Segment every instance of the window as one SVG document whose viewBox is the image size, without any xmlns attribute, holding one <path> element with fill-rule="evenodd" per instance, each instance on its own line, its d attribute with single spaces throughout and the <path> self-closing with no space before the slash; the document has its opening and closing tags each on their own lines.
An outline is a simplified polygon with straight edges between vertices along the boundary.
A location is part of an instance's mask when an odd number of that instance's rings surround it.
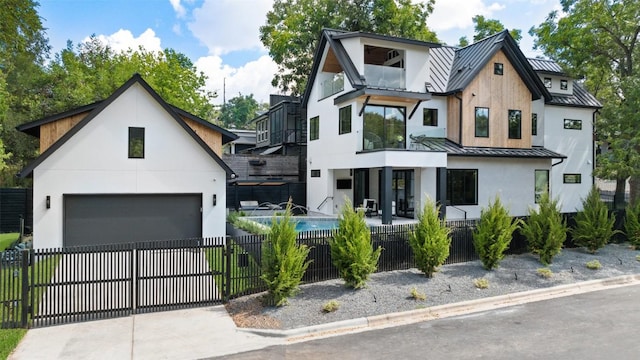
<svg viewBox="0 0 640 360">
<path fill-rule="evenodd" d="M 581 174 L 563 174 L 563 183 L 570 184 L 580 184 L 581 182 Z"/>
<path fill-rule="evenodd" d="M 424 110 L 423 108 L 423 126 L 438 126 L 438 119 L 437 117 L 438 113 L 437 109 L 429 109 L 425 108 Z"/>
<path fill-rule="evenodd" d="M 508 133 L 508 137 L 511 139 L 521 139 L 521 110 L 509 110 L 508 113 L 509 128 Z"/>
<path fill-rule="evenodd" d="M 582 129 L 582 120 L 568 119 L 564 119 L 564 127 L 565 129 L 580 130 Z"/>
<path fill-rule="evenodd" d="M 352 115 L 352 109 L 351 105 L 339 109 L 339 134 L 343 134 L 352 132 L 351 131 Z"/>
<path fill-rule="evenodd" d="M 549 170 L 535 170 L 535 203 L 539 202 L 541 196 L 545 193 L 549 193 Z"/>
<path fill-rule="evenodd" d="M 475 137 L 489 137 L 489 108 L 477 107 L 475 109 Z"/>
<path fill-rule="evenodd" d="M 311 177 L 320 177 L 321 175 L 321 170 L 317 169 L 319 170 L 311 170 Z"/>
<path fill-rule="evenodd" d="M 567 90 L 568 88 L 568 81 L 563 79 L 563 80 L 560 81 L 560 89 L 563 90 Z"/>
<path fill-rule="evenodd" d="M 129 158 L 144 158 L 145 129 L 136 127 L 129 127 L 128 155 Z"/>
<path fill-rule="evenodd" d="M 551 88 L 552 86 L 552 79 L 550 78 L 544 78 L 544 86 L 547 88 Z"/>
<path fill-rule="evenodd" d="M 268 126 L 267 128 L 268 123 L 266 119 L 264 120 L 259 120 L 256 126 L 256 130 L 257 142 L 263 142 L 268 140 Z"/>
<path fill-rule="evenodd" d="M 478 205 L 478 169 L 449 169 L 447 172 L 447 205 Z"/>
<path fill-rule="evenodd" d="M 537 113 L 532 113 L 532 135 L 536 136 L 537 134 L 537 123 L 538 125 Z"/>
<path fill-rule="evenodd" d="M 405 148 L 405 138 L 406 126 L 405 115 L 406 109 L 403 107 L 398 107 L 375 105 L 367 105 L 364 112 L 363 137 L 363 149 L 368 150 L 390 148 Z"/>
<path fill-rule="evenodd" d="M 502 63 L 494 63 L 494 74 L 499 75 L 503 75 L 503 71 L 504 67 Z"/>
<path fill-rule="evenodd" d="M 315 117 L 311 118 L 309 122 L 309 132 L 310 140 L 315 140 L 319 139 L 319 115 Z"/>
</svg>

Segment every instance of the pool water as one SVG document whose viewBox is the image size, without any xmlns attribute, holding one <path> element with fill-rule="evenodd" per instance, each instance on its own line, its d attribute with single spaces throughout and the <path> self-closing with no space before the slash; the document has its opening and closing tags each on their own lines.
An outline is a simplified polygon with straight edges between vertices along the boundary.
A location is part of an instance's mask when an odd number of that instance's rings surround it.
<svg viewBox="0 0 640 360">
<path fill-rule="evenodd" d="M 292 218 L 296 223 L 295 231 L 300 232 L 304 232 L 322 230 L 330 230 L 338 228 L 338 220 L 334 218 L 321 218 L 299 217 L 294 217 Z M 250 217 L 248 218 L 266 226 L 270 226 L 272 222 L 272 217 Z"/>
</svg>

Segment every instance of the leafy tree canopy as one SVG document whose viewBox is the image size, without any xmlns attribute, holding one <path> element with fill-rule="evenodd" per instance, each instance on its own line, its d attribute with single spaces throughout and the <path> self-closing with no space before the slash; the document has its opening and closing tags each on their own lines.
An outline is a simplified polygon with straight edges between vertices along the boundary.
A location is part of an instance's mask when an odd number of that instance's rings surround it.
<svg viewBox="0 0 640 360">
<path fill-rule="evenodd" d="M 427 28 L 426 19 L 432 13 L 435 0 L 415 3 L 410 0 L 345 0 L 341 1 L 327 0 L 275 0 L 271 11 L 267 13 L 266 23 L 260 29 L 260 39 L 278 66 L 278 71 L 271 84 L 292 95 L 301 95 L 306 87 L 306 80 L 311 71 L 314 51 L 318 40 L 318 36 L 323 28 L 332 28 L 350 31 L 361 31 L 428 41 L 438 41 L 436 34 Z"/>
<path fill-rule="evenodd" d="M 490 36 L 498 33 L 506 29 L 504 26 L 499 20 L 493 19 L 487 19 L 481 15 L 477 15 L 472 18 L 474 25 L 474 33 L 473 42 L 476 42 Z M 522 37 L 520 29 L 513 29 L 509 31 L 509 32 L 516 42 L 519 43 Z M 465 37 L 460 37 L 458 46 L 464 47 L 469 45 L 469 40 Z"/>
<path fill-rule="evenodd" d="M 221 108 L 219 120 L 223 127 L 231 127 L 241 129 L 247 129 L 255 127 L 251 122 L 258 114 L 259 112 L 268 109 L 268 104 L 260 104 L 254 99 L 253 94 L 247 95 L 242 95 L 241 93 L 237 96 L 232 98 L 225 104 Z"/>
</svg>

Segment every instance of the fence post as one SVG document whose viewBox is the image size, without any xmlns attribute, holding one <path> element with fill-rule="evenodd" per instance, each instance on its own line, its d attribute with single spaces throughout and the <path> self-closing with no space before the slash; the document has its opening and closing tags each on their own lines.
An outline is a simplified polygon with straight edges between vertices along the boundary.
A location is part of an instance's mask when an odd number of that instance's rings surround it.
<svg viewBox="0 0 640 360">
<path fill-rule="evenodd" d="M 21 325 L 24 329 L 28 327 L 29 299 L 29 290 L 30 292 L 29 284 L 29 268 L 31 261 L 31 257 L 33 250 L 25 249 L 21 251 L 21 269 L 22 273 L 21 286 Z"/>
<path fill-rule="evenodd" d="M 223 253 L 223 257 L 225 262 L 225 272 L 224 276 L 223 276 L 225 280 L 224 287 L 223 301 L 225 304 L 229 300 L 231 292 L 231 265 L 233 250 L 233 248 L 231 244 L 230 237 L 227 237 L 224 243 Z"/>
</svg>

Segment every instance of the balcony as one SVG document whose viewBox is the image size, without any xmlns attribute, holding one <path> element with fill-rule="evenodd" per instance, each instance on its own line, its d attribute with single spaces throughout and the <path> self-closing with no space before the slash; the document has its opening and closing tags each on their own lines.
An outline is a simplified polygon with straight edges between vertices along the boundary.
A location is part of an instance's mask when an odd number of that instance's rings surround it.
<svg viewBox="0 0 640 360">
<path fill-rule="evenodd" d="M 369 64 L 365 64 L 365 77 L 369 86 L 390 89 L 406 89 L 405 69 L 403 68 Z"/>
<path fill-rule="evenodd" d="M 330 78 L 320 82 L 320 92 L 321 90 L 320 98 L 322 99 L 328 97 L 344 90 L 344 73 L 337 73 Z"/>
</svg>

